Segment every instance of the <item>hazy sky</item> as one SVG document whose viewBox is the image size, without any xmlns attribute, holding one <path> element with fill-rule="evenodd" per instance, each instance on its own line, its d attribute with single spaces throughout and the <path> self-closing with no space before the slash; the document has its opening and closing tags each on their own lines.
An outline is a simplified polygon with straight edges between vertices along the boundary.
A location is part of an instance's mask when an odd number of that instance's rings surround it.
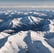
<svg viewBox="0 0 54 53">
<path fill-rule="evenodd" d="M 29 1 L 30 3 L 33 2 L 31 3 L 37 2 L 35 3 L 40 2 L 38 3 L 47 2 L 54 2 L 54 0 L 0 0 L 0 3 L 14 3 L 19 2 L 17 3 L 22 2 L 23 3 L 24 2 L 28 3 Z"/>
<path fill-rule="evenodd" d="M 34 7 L 32 6 L 37 7 L 35 6 L 39 7 L 37 6 L 41 7 L 39 6 L 44 7 L 53 7 L 54 9 L 54 0 L 0 0 L 0 7 L 9 7 L 7 6 L 12 7 L 22 6 L 26 6 L 29 7 L 27 6 L 32 7 L 30 6 Z"/>
</svg>

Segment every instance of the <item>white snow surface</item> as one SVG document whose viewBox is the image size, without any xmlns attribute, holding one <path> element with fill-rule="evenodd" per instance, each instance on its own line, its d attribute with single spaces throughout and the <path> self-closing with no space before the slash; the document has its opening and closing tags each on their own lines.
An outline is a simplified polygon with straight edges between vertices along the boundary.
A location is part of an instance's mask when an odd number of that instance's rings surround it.
<svg viewBox="0 0 54 53">
<path fill-rule="evenodd" d="M 54 12 L 52 11 L 42 10 L 44 11 L 40 10 L 36 11 L 37 10 L 20 10 L 22 11 L 18 10 L 14 10 L 12 9 L 10 10 L 0 10 L 0 53 L 54 53 Z"/>
</svg>

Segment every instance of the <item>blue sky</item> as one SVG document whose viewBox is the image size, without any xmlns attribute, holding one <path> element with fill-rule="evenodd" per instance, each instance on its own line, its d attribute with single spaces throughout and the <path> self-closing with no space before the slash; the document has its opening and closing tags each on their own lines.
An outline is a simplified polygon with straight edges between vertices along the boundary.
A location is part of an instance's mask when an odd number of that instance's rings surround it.
<svg viewBox="0 0 54 53">
<path fill-rule="evenodd" d="M 6 6 L 18 6 L 20 5 L 23 6 L 21 5 L 30 6 L 28 5 L 33 6 L 46 6 L 44 7 L 48 6 L 52 7 L 50 6 L 54 7 L 54 0 L 0 0 L 0 7 L 4 6 L 8 7 Z"/>
<path fill-rule="evenodd" d="M 48 3 L 46 2 L 50 3 L 48 2 L 53 3 L 54 3 L 54 0 L 0 0 L 0 3 L 20 3 L 18 2 L 23 3 L 41 3 L 39 4 L 44 3 Z"/>
</svg>

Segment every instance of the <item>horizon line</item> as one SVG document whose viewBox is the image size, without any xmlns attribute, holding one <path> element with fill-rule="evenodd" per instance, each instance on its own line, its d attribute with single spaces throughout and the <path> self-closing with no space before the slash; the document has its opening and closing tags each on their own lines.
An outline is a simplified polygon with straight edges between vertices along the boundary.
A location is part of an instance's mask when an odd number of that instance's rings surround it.
<svg viewBox="0 0 54 53">
<path fill-rule="evenodd" d="M 26 5 L 0 5 L 0 8 L 54 8 L 54 6 L 51 6 L 47 5 L 49 6 L 43 5 L 39 5 L 41 6 L 37 5 L 28 5 L 30 6 Z"/>
</svg>

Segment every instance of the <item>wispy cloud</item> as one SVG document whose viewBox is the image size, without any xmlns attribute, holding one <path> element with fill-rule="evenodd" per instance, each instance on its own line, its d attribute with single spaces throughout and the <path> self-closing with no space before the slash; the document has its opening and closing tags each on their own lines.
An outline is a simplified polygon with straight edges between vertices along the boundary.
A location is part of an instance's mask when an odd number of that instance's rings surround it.
<svg viewBox="0 0 54 53">
<path fill-rule="evenodd" d="M 49 5 L 51 6 L 47 5 L 24 5 L 12 4 L 13 5 L 10 4 L 8 5 L 0 5 L 0 8 L 54 8 L 54 5 Z"/>
</svg>

